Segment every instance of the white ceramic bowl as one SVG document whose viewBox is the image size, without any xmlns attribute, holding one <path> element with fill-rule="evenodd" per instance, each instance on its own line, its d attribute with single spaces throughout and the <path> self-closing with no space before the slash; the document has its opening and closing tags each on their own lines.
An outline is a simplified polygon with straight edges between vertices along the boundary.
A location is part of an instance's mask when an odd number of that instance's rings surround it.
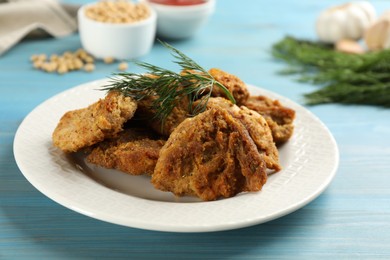
<svg viewBox="0 0 390 260">
<path fill-rule="evenodd" d="M 208 19 L 215 9 L 215 0 L 206 0 L 205 3 L 200 4 L 177 6 L 179 5 L 171 5 L 155 3 L 151 1 L 147 1 L 150 5 L 157 13 L 158 18 L 157 25 L 157 33 L 158 37 L 172 39 L 181 39 L 190 37 L 197 33 L 201 27 L 205 25 Z"/>
<path fill-rule="evenodd" d="M 144 55 L 149 52 L 153 45 L 156 33 L 157 16 L 155 11 L 151 8 L 150 16 L 144 20 L 133 23 L 123 23 L 119 24 L 99 22 L 89 18 L 85 14 L 85 10 L 89 5 L 96 4 L 94 3 L 82 6 L 78 11 L 79 34 L 82 45 L 85 50 L 97 58 L 102 58 L 111 57 L 117 59 L 133 59 Z"/>
</svg>

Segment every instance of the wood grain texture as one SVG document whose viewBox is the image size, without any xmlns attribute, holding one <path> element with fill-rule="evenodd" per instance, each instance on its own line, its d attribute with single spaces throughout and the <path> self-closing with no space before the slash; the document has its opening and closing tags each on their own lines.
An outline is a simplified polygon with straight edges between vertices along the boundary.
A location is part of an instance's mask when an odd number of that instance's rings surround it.
<svg viewBox="0 0 390 260">
<path fill-rule="evenodd" d="M 59 205 L 38 192 L 23 176 L 15 163 L 12 146 L 15 133 L 22 120 L 32 109 L 51 96 L 76 85 L 108 76 L 116 69 L 116 65 L 107 65 L 99 62 L 94 73 L 74 72 L 61 76 L 33 70 L 29 61 L 31 55 L 37 53 L 61 53 L 66 50 L 75 50 L 80 47 L 78 34 L 60 39 L 26 40 L 0 57 L 0 259 L 159 259 L 385 259 L 390 259 L 390 110 L 367 106 L 321 105 L 307 108 L 319 117 L 329 128 L 337 141 L 340 151 L 340 164 L 335 180 L 321 196 L 303 208 L 282 218 L 261 225 L 230 231 L 195 234 L 182 234 L 147 231 L 119 226 L 103 222 L 81 215 Z M 216 12 L 207 25 L 198 35 L 190 40 L 170 42 L 175 46 L 207 68 L 217 67 L 235 74 L 249 83 L 263 87 L 292 99 L 298 103 L 302 103 L 302 94 L 314 90 L 315 86 L 294 82 L 292 77 L 284 77 L 276 74 L 284 65 L 273 60 L 269 52 L 271 45 L 287 34 L 311 39 L 315 38 L 314 26 L 315 18 L 321 10 L 340 1 L 285 1 L 219 0 Z M 150 53 L 141 60 L 174 69 L 169 55 L 163 47 L 156 43 Z M 390 8 L 390 3 L 379 0 L 372 2 L 379 13 Z M 76 3 L 88 2 L 74 0 L 65 2 Z M 130 65 L 129 69 L 137 71 L 136 67 Z"/>
</svg>

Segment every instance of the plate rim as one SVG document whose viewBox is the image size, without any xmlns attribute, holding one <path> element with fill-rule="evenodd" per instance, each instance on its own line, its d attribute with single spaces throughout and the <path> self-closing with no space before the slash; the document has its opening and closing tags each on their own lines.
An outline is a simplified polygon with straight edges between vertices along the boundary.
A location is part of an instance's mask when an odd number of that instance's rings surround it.
<svg viewBox="0 0 390 260">
<path fill-rule="evenodd" d="M 39 191 L 46 196 L 57 203 L 65 207 L 84 215 L 107 222 L 124 226 L 149 230 L 175 232 L 206 232 L 228 230 L 246 227 L 263 223 L 285 216 L 308 204 L 320 195 L 330 184 L 336 175 L 339 164 L 339 151 L 337 143 L 332 134 L 325 124 L 315 115 L 309 110 L 284 96 L 251 84 L 247 84 L 250 89 L 255 88 L 265 95 L 269 95 L 283 103 L 293 104 L 293 106 L 299 108 L 298 113 L 305 113 L 326 132 L 328 139 L 333 149 L 333 158 L 334 164 L 327 177 L 317 188 L 303 199 L 292 204 L 288 207 L 278 211 L 277 213 L 266 216 L 243 219 L 235 222 L 222 223 L 218 225 L 209 225 L 205 224 L 201 225 L 177 225 L 174 223 L 153 223 L 143 220 L 137 220 L 132 219 L 130 222 L 120 218 L 114 218 L 108 214 L 104 214 L 88 207 L 81 207 L 68 199 L 60 196 L 36 181 L 21 160 L 20 151 L 20 146 L 22 130 L 29 118 L 40 109 L 52 101 L 60 97 L 84 88 L 88 88 L 93 85 L 98 85 L 108 81 L 108 79 L 100 79 L 80 84 L 69 89 L 63 91 L 47 99 L 34 108 L 23 120 L 19 126 L 15 134 L 13 146 L 13 150 L 16 163 L 24 177 Z M 149 204 L 157 203 L 139 198 L 135 198 Z M 173 206 L 172 202 L 158 202 L 159 205 L 166 203 Z M 121 194 L 125 197 L 130 195 Z M 208 204 L 214 202 L 204 202 Z"/>
</svg>

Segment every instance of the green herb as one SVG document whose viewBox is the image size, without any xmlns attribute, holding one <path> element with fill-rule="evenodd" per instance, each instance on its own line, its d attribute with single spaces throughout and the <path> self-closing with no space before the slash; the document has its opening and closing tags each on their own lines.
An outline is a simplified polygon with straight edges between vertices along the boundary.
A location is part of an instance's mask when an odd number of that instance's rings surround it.
<svg viewBox="0 0 390 260">
<path fill-rule="evenodd" d="M 187 56 L 169 44 L 161 42 L 162 45 L 172 51 L 172 55 L 175 59 L 174 62 L 178 64 L 186 73 L 178 73 L 144 62 L 136 61 L 135 64 L 147 70 L 147 72 L 142 74 L 127 72 L 114 74 L 111 79 L 111 83 L 103 88 L 105 90 L 114 90 L 119 91 L 126 96 L 130 96 L 138 101 L 150 97 L 155 97 L 151 103 L 151 108 L 156 112 L 155 117 L 163 121 L 172 111 L 180 99 L 188 96 L 189 102 L 189 114 L 193 116 L 205 110 L 208 101 L 214 87 L 216 86 L 220 88 L 231 102 L 235 104 L 235 99 L 227 88 L 213 78 L 208 72 Z M 196 107 L 192 105 L 198 100 Z"/>
<path fill-rule="evenodd" d="M 377 106 L 390 107 L 390 50 L 386 50 L 375 52 L 370 52 L 363 54 L 350 54 L 339 52 L 334 50 L 333 46 L 315 42 L 296 39 L 292 37 L 287 37 L 274 45 L 272 49 L 273 56 L 288 63 L 288 68 L 280 72 L 283 74 L 300 74 L 298 81 L 321 85 L 322 88 L 314 92 L 305 95 L 308 104 L 332 103 L 379 105 Z"/>
</svg>

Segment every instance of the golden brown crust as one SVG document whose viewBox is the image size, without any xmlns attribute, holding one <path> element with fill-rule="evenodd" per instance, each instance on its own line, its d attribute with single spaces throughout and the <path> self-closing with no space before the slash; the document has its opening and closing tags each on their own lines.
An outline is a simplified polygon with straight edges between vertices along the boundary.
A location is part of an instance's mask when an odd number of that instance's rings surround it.
<svg viewBox="0 0 390 260">
<path fill-rule="evenodd" d="M 223 197 L 231 197 L 243 191 L 259 191 L 267 180 L 265 163 L 257 148 L 245 127 L 227 112 L 221 109 L 211 109 L 192 118 L 186 119 L 175 129 L 162 149 L 152 178 L 152 184 L 158 189 L 165 191 L 170 191 L 179 196 L 188 195 L 195 195 L 204 200 L 213 200 Z"/>
<path fill-rule="evenodd" d="M 82 148 L 90 146 L 107 138 L 115 136 L 118 132 L 122 131 L 122 127 L 125 122 L 133 116 L 137 107 L 136 103 L 132 98 L 123 96 L 117 92 L 110 92 L 105 98 L 100 100 L 85 108 L 69 111 L 63 115 L 53 133 L 52 138 L 53 144 L 65 152 L 76 152 Z"/>
<path fill-rule="evenodd" d="M 294 128 L 293 122 L 295 118 L 295 111 L 282 105 L 278 100 L 273 100 L 267 97 L 263 96 L 252 96 L 243 104 L 248 108 L 257 112 L 265 118 L 268 124 L 271 129 L 273 138 L 276 144 L 281 144 L 285 142 L 292 136 Z"/>
<path fill-rule="evenodd" d="M 231 93 L 235 99 L 237 105 L 241 105 L 246 102 L 249 97 L 249 92 L 245 83 L 240 79 L 236 76 L 228 73 L 216 68 L 213 68 L 209 70 L 210 75 L 212 75 L 215 79 L 216 80 L 225 86 Z M 225 95 L 219 87 L 214 87 L 212 92 L 212 96 L 217 97 L 226 97 Z"/>
<path fill-rule="evenodd" d="M 147 131 L 149 130 L 132 128 L 130 129 L 126 129 L 119 134 L 117 138 L 110 139 L 97 144 L 92 148 L 90 153 L 87 157 L 87 161 L 94 164 L 107 168 L 116 169 L 132 175 L 144 175 L 142 174 L 150 175 L 153 173 L 159 154 L 159 152 L 165 142 L 164 140 L 156 140 L 150 139 L 154 136 Z"/>
<path fill-rule="evenodd" d="M 271 131 L 265 119 L 259 114 L 255 111 L 249 109 L 244 106 L 240 107 L 233 104 L 229 101 L 223 98 L 210 98 L 208 104 L 208 108 L 214 108 L 219 107 L 229 112 L 234 118 L 239 120 L 240 123 L 242 123 L 255 143 L 260 154 L 263 156 L 268 168 L 277 171 L 281 170 L 281 166 L 279 162 L 279 156 L 278 151 L 273 139 Z"/>
</svg>

